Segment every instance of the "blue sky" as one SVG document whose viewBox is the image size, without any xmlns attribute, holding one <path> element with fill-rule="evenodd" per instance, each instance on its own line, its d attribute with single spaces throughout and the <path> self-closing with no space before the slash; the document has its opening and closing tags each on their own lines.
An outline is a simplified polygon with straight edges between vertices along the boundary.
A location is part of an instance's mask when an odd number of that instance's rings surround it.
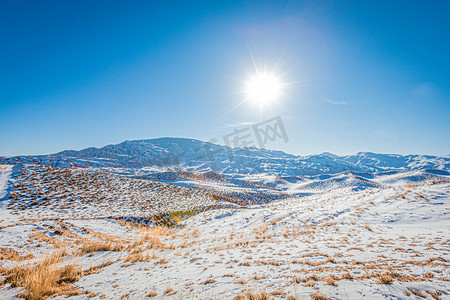
<svg viewBox="0 0 450 300">
<path fill-rule="evenodd" d="M 239 125 L 260 121 L 276 116 L 282 117 L 290 143 L 275 143 L 266 147 L 303 155 L 327 151 L 339 154 L 350 154 L 362 151 L 408 154 L 450 154 L 450 40 L 449 1 L 55 1 L 0 1 L 0 155 L 43 154 L 122 142 L 126 140 L 165 137 L 187 137 L 203 140 L 220 139 Z M 235 107 L 244 100 L 243 84 L 254 72 L 253 60 L 257 67 L 272 70 L 289 84 L 278 101 L 261 112 L 247 103 Z"/>
</svg>

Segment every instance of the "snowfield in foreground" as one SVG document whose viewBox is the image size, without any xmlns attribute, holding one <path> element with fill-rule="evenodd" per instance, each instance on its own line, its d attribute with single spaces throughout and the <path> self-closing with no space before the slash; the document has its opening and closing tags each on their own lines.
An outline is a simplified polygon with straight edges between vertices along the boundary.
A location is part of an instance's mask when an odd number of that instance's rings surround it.
<svg viewBox="0 0 450 300">
<path fill-rule="evenodd" d="M 298 194 L 308 188 L 309 196 L 289 197 L 264 185 L 246 186 L 241 182 L 227 181 L 219 176 L 213 180 L 175 180 L 167 187 L 160 181 L 152 181 L 149 193 L 153 195 L 166 188 L 189 206 L 196 196 L 201 196 L 200 206 L 206 201 L 208 205 L 227 202 L 227 207 L 207 210 L 184 220 L 180 219 L 177 226 L 149 226 L 114 218 L 105 218 L 110 203 L 104 203 L 95 210 L 87 200 L 79 202 L 79 194 L 65 197 L 61 192 L 76 192 L 66 180 L 62 189 L 55 187 L 50 196 L 46 196 L 49 186 L 42 186 L 45 177 L 11 199 L 19 184 L 25 186 L 24 175 L 14 171 L 11 166 L 0 165 L 0 195 L 3 199 L 0 205 L 0 268 L 2 281 L 0 299 L 23 297 L 29 299 L 55 298 L 142 299 L 267 299 L 312 299 L 450 299 L 449 269 L 450 265 L 450 183 L 445 176 L 432 177 L 419 174 L 388 175 L 371 180 L 377 184 L 368 185 L 359 177 L 344 175 L 308 182 L 313 184 L 283 182 L 285 192 L 292 189 L 291 195 Z M 130 191 L 137 198 L 141 197 L 136 188 L 143 182 L 114 177 L 106 181 L 118 180 L 117 194 L 104 194 L 116 209 Z M 249 196 L 250 192 L 281 195 L 265 202 Z M 127 213 L 142 212 L 142 208 L 127 207 Z M 193 187 L 196 192 L 187 193 L 186 185 Z M 355 189 L 354 180 L 364 182 Z M 102 190 L 102 184 L 97 182 L 98 188 L 92 194 Z M 64 208 L 64 199 L 73 199 Z M 170 196 L 163 199 L 170 204 Z M 50 197 L 42 202 L 39 197 Z M 342 186 L 333 182 L 346 182 Z"/>
</svg>

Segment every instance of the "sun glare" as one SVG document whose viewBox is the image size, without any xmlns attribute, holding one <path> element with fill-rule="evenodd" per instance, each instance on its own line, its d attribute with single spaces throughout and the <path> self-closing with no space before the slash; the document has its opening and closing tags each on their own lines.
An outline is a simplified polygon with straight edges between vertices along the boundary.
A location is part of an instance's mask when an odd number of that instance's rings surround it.
<svg viewBox="0 0 450 300">
<path fill-rule="evenodd" d="M 258 73 L 246 82 L 245 91 L 248 100 L 249 100 L 256 104 L 263 106 L 270 104 L 278 99 L 281 95 L 282 84 L 278 77 L 273 74 L 269 73 Z"/>
</svg>

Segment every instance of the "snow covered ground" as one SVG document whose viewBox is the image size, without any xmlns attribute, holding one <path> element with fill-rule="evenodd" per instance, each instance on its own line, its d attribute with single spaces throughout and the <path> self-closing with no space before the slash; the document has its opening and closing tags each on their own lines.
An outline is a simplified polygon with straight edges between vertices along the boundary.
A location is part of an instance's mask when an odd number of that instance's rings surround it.
<svg viewBox="0 0 450 300">
<path fill-rule="evenodd" d="M 74 299 L 96 298 L 101 299 L 143 299 L 149 297 L 160 299 L 231 299 L 250 293 L 254 295 L 264 292 L 271 298 L 280 299 L 418 299 L 450 299 L 449 269 L 450 265 L 450 183 L 447 176 L 418 171 L 378 175 L 345 173 L 334 175 L 285 181 L 270 175 L 251 176 L 234 179 L 212 174 L 185 174 L 174 180 L 145 180 L 102 169 L 59 169 L 32 165 L 10 166 L 0 165 L 0 269 L 4 281 L 0 293 L 1 299 L 14 299 L 18 294 L 33 299 L 51 297 L 63 300 L 69 294 Z M 30 294 L 32 283 L 15 279 L 19 269 L 35 264 L 54 251 L 63 251 L 58 267 L 73 266 L 71 279 L 61 271 L 51 291 L 46 294 Z M 177 209 L 179 200 L 186 209 L 207 206 L 214 207 L 180 222 L 174 227 L 144 226 L 110 217 L 146 217 L 149 206 L 160 214 L 157 203 L 166 212 Z M 142 199 L 135 208 L 131 198 Z M 150 205 L 143 200 L 152 198 Z M 304 193 L 310 196 L 293 196 Z"/>
</svg>

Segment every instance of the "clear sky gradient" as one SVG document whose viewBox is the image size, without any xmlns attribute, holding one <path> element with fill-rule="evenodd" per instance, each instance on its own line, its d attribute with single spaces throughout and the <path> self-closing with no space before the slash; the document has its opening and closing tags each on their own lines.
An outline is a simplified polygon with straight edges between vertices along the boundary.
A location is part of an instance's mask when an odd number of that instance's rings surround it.
<svg viewBox="0 0 450 300">
<path fill-rule="evenodd" d="M 187 137 L 207 141 L 214 138 L 220 140 L 238 126 L 277 116 L 282 116 L 290 142 L 273 144 L 273 148 L 300 155 L 327 152 L 350 154 L 362 151 L 408 154 L 450 154 L 450 1 L 156 1 L 0 1 L 0 155 L 43 154 L 122 142 L 126 140 L 165 137 Z M 271 70 L 289 84 L 278 101 L 261 112 L 244 101 L 243 84 L 254 72 L 254 64 L 260 69 Z"/>
</svg>

